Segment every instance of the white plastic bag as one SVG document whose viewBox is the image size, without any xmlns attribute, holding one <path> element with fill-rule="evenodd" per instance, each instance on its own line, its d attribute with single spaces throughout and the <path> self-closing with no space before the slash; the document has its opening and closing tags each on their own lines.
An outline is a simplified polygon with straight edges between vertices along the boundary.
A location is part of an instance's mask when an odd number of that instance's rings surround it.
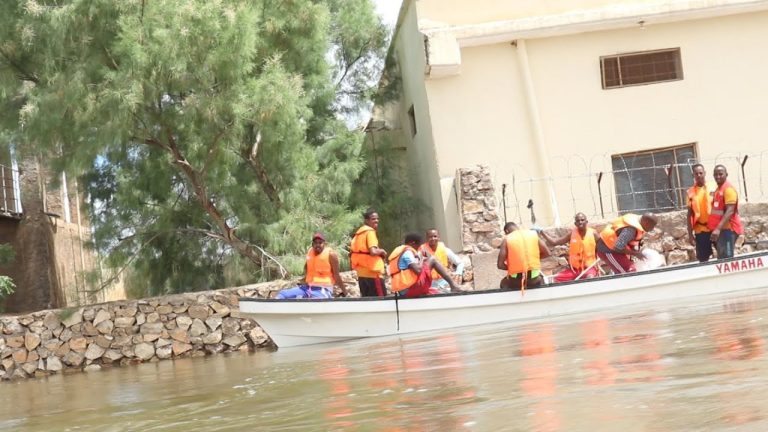
<svg viewBox="0 0 768 432">
<path fill-rule="evenodd" d="M 635 262 L 635 266 L 637 271 L 652 270 L 663 266 L 666 264 L 664 256 L 655 250 L 646 248 L 642 250 L 643 258 Z"/>
</svg>

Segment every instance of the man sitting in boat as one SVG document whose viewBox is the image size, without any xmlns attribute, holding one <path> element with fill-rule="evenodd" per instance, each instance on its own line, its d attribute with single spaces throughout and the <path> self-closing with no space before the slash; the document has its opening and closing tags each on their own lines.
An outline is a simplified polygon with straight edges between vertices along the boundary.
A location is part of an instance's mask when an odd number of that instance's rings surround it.
<svg viewBox="0 0 768 432">
<path fill-rule="evenodd" d="M 424 257 L 416 250 L 423 241 L 422 237 L 416 233 L 410 233 L 405 236 L 403 245 L 399 246 L 390 254 L 388 268 L 392 281 L 392 290 L 400 297 L 417 297 L 432 294 L 439 294 L 438 290 L 432 288 L 432 274 L 433 270 L 447 282 L 450 287 L 451 292 L 460 292 L 459 288 L 451 278 L 448 272 L 435 257 Z"/>
<path fill-rule="evenodd" d="M 318 232 L 313 235 L 312 240 L 312 246 L 308 251 L 306 256 L 305 271 L 305 279 L 306 285 L 282 290 L 276 295 L 276 299 L 310 298 L 333 298 L 333 285 L 339 288 L 341 292 L 341 296 L 346 296 L 348 293 L 339 273 L 339 259 L 337 253 L 330 248 L 325 246 L 325 239 L 323 234 Z"/>
<path fill-rule="evenodd" d="M 449 263 L 455 267 L 452 276 L 457 275 L 459 278 L 463 273 L 464 264 L 455 253 L 444 244 L 440 239 L 438 230 L 433 228 L 426 231 L 426 235 L 427 241 L 419 247 L 419 251 L 426 257 L 434 257 L 444 268 L 449 269 Z M 450 287 L 447 281 L 438 274 L 436 270 L 432 270 L 432 288 L 436 289 L 440 292 L 444 293 L 449 291 Z"/>
<path fill-rule="evenodd" d="M 560 282 L 571 281 L 576 279 L 597 277 L 599 275 L 596 263 L 596 247 L 599 236 L 596 230 L 589 227 L 587 218 L 584 213 L 578 212 L 574 218 L 574 223 L 575 227 L 570 232 L 565 234 L 559 238 L 553 238 L 543 231 L 539 233 L 546 241 L 554 246 L 566 244 L 569 244 L 569 266 L 557 274 L 554 279 L 555 282 Z"/>
<path fill-rule="evenodd" d="M 657 216 L 651 213 L 646 213 L 641 216 L 628 213 L 612 221 L 600 234 L 600 238 L 597 244 L 597 256 L 609 266 L 614 274 L 621 274 L 637 271 L 631 257 L 643 258 L 643 254 L 640 246 L 640 242 L 646 233 L 654 229 L 658 221 Z"/>
<path fill-rule="evenodd" d="M 551 253 L 544 242 L 540 239 L 535 231 L 522 229 L 512 222 L 508 222 L 503 229 L 507 234 L 501 246 L 497 260 L 497 268 L 507 271 L 507 276 L 500 281 L 500 288 L 504 289 L 519 290 L 527 288 L 532 288 L 545 285 L 541 272 L 540 259 L 548 257 Z"/>
</svg>

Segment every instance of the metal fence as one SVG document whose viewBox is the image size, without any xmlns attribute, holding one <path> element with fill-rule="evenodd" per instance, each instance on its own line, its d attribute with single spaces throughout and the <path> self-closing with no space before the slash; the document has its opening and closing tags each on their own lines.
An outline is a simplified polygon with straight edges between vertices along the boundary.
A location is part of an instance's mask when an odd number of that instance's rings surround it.
<svg viewBox="0 0 768 432">
<path fill-rule="evenodd" d="M 714 181 L 712 174 L 715 165 L 722 164 L 728 169 L 728 179 L 739 192 L 740 202 L 768 202 L 768 150 L 748 154 L 734 153 L 722 153 L 711 159 L 697 160 L 684 154 L 677 158 L 657 157 L 652 153 L 641 153 L 630 155 L 597 154 L 592 156 L 574 155 L 550 159 L 553 174 L 551 178 L 533 177 L 528 166 L 515 164 L 510 171 L 494 173 L 500 215 L 506 221 L 512 221 L 529 225 L 543 225 L 568 224 L 573 214 L 582 212 L 592 219 L 609 219 L 627 212 L 641 213 L 647 211 L 663 212 L 686 208 L 686 191 L 693 183 L 691 166 L 698 162 L 705 166 L 708 181 Z M 552 207 L 556 212 L 549 213 Z"/>
</svg>

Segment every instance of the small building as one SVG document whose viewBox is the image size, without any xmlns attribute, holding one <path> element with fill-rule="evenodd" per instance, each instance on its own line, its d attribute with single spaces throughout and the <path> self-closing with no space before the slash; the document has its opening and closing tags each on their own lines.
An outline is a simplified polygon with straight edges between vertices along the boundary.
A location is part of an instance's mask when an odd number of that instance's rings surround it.
<svg viewBox="0 0 768 432">
<path fill-rule="evenodd" d="M 740 0 L 404 0 L 392 41 L 388 65 L 382 84 L 398 84 L 396 98 L 376 105 L 369 129 L 368 145 L 382 137 L 395 141 L 402 154 L 413 192 L 430 210 L 422 214 L 420 224 L 438 226 L 450 247 L 462 249 L 457 192 L 456 170 L 480 164 L 489 166 L 495 186 L 499 218 L 519 222 L 542 225 L 568 223 L 577 210 L 597 218 L 608 218 L 623 212 L 666 211 L 685 207 L 685 189 L 692 184 L 690 165 L 701 161 L 710 175 L 715 164 L 724 164 L 743 201 L 768 201 L 768 149 L 764 125 L 768 104 L 768 61 L 760 59 L 768 36 L 768 1 Z"/>
<path fill-rule="evenodd" d="M 4 299 L 0 299 L 1 312 L 25 312 L 51 308 L 61 308 L 123 298 L 124 294 L 120 285 L 102 290 L 97 253 L 87 245 L 91 239 L 91 227 L 87 213 L 83 207 L 84 199 L 76 181 L 62 174 L 53 181 L 52 175 L 38 159 L 32 158 L 17 162 L 13 156 L 6 153 L 0 159 L 0 244 L 10 244 L 14 251 L 14 261 L 0 268 L 0 274 L 11 277 L 16 285 L 15 293 Z"/>
</svg>

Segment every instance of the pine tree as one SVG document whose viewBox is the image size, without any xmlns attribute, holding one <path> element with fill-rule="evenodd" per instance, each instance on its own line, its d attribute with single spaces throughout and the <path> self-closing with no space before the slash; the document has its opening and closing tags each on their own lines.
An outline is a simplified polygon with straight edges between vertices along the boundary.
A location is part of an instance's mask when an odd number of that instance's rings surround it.
<svg viewBox="0 0 768 432">
<path fill-rule="evenodd" d="M 57 0 L 2 1 L 0 15 L 0 137 L 17 146 L 22 155 L 42 154 L 53 170 L 80 173 L 90 198 L 97 247 L 109 253 L 110 261 L 116 268 L 131 264 L 131 279 L 150 287 L 150 293 L 204 289 L 278 275 L 285 270 L 300 271 L 310 232 L 322 228 L 338 243 L 359 218 L 349 205 L 349 196 L 363 166 L 360 154 L 363 133 L 346 129 L 342 115 L 351 115 L 367 103 L 373 74 L 386 43 L 386 33 L 369 0 Z"/>
</svg>

